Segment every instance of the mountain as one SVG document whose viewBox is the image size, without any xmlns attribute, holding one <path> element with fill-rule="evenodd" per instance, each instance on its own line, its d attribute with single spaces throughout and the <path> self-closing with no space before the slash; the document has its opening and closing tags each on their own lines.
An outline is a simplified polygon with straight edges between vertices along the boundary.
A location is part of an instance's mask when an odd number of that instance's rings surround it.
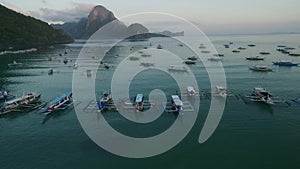
<svg viewBox="0 0 300 169">
<path fill-rule="evenodd" d="M 133 24 L 127 27 L 127 26 L 116 18 L 112 12 L 108 10 L 104 7 L 100 5 L 98 5 L 93 8 L 93 10 L 89 13 L 88 17 L 80 19 L 78 22 L 70 22 L 62 24 L 57 24 L 51 25 L 55 28 L 62 29 L 70 34 L 73 38 L 78 39 L 86 39 L 88 38 L 92 35 L 100 28 L 102 28 L 105 24 L 104 30 L 106 34 L 107 32 L 107 37 L 113 38 L 122 37 L 129 35 L 133 35 L 138 33 L 141 34 L 146 34 L 149 32 L 147 28 L 140 24 L 136 23 Z M 143 38 L 146 36 L 139 35 L 138 38 Z"/>
<path fill-rule="evenodd" d="M 73 42 L 73 38 L 61 29 L 55 29 L 46 23 L 42 21 L 29 16 L 24 15 L 16 12 L 5 7 L 0 4 L 0 24 L 1 22 L 0 29 L 0 51 L 7 50 L 7 49 L 14 50 L 33 48 L 40 47 L 57 44 L 68 43 Z"/>
</svg>

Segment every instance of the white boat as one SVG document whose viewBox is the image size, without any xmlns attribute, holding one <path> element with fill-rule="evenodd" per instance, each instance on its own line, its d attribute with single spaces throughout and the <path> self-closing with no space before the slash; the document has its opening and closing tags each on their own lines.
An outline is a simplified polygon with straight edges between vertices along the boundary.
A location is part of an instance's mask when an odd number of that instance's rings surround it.
<svg viewBox="0 0 300 169">
<path fill-rule="evenodd" d="M 226 88 L 224 86 L 220 85 L 216 85 L 216 94 L 219 96 L 226 98 L 228 96 L 228 92 Z"/>
<path fill-rule="evenodd" d="M 182 115 L 183 115 L 183 110 L 182 106 L 183 108 L 183 103 L 178 95 L 173 95 L 171 96 L 172 100 L 172 109 Z"/>
<path fill-rule="evenodd" d="M 77 69 L 78 67 L 78 63 L 76 61 L 73 66 L 73 69 Z"/>
<path fill-rule="evenodd" d="M 10 112 L 19 111 L 21 111 L 22 108 L 29 108 L 33 106 L 33 104 L 37 103 L 40 99 L 41 95 L 33 92 L 30 93 L 25 95 L 24 95 L 21 97 L 10 100 L 4 103 L 4 104 L 0 109 L 0 114 L 6 114 Z"/>
<path fill-rule="evenodd" d="M 186 67 L 185 66 L 177 65 L 170 65 L 168 68 L 169 71 L 180 72 L 187 72 L 188 71 Z"/>
<path fill-rule="evenodd" d="M 250 101 L 257 102 L 262 102 L 268 104 L 272 104 L 270 105 L 274 104 L 274 102 L 272 94 L 265 89 L 260 87 L 257 87 L 253 88 L 252 94 L 249 96 L 245 96 L 251 99 L 250 100 Z"/>
<path fill-rule="evenodd" d="M 187 94 L 190 96 L 195 96 L 197 93 L 195 89 L 193 88 L 195 87 L 189 86 L 187 88 Z"/>
<path fill-rule="evenodd" d="M 13 63 L 9 63 L 8 66 L 9 67 L 16 67 L 24 65 L 21 63 L 17 63 L 14 59 Z"/>
<path fill-rule="evenodd" d="M 223 59 L 217 56 L 211 56 L 213 57 L 208 57 L 208 60 L 213 61 L 221 61 Z"/>
</svg>

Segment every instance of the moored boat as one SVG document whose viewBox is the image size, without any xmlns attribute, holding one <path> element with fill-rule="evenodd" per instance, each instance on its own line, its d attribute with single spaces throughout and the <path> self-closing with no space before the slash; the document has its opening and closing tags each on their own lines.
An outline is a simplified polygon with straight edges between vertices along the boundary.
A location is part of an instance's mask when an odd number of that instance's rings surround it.
<svg viewBox="0 0 300 169">
<path fill-rule="evenodd" d="M 172 100 L 172 110 L 176 111 L 177 112 L 182 115 L 183 115 L 183 103 L 178 95 L 173 95 L 171 96 Z"/>
<path fill-rule="evenodd" d="M 24 65 L 22 63 L 18 63 L 14 60 L 13 62 L 8 64 L 8 67 L 16 67 Z"/>
<path fill-rule="evenodd" d="M 24 95 L 18 98 L 13 99 L 5 102 L 1 108 L 0 109 L 0 114 L 6 114 L 11 112 L 22 111 L 22 109 L 33 107 L 37 102 L 39 102 L 41 95 L 33 92 L 30 93 L 25 95 Z"/>
<path fill-rule="evenodd" d="M 265 55 L 269 55 L 271 53 L 269 52 L 261 52 L 258 54 Z"/>
<path fill-rule="evenodd" d="M 220 97 L 226 98 L 228 94 L 228 92 L 226 88 L 224 86 L 220 85 L 216 85 L 216 92 L 217 96 L 222 96 Z"/>
<path fill-rule="evenodd" d="M 0 100 L 5 99 L 9 96 L 8 95 L 9 91 L 3 88 L 1 89 L 0 90 Z"/>
<path fill-rule="evenodd" d="M 271 72 L 274 70 L 268 66 L 263 66 L 265 65 L 261 66 L 255 65 L 254 66 L 250 66 L 249 69 L 253 71 L 266 72 Z"/>
<path fill-rule="evenodd" d="M 65 107 L 71 103 L 72 99 L 72 93 L 67 93 L 69 94 L 65 94 L 55 99 L 50 102 L 50 105 L 44 113 L 45 114 L 47 115 L 52 113 L 57 110 L 61 110 L 65 108 Z"/>
<path fill-rule="evenodd" d="M 196 61 L 190 60 L 185 60 L 184 63 L 188 65 L 195 64 L 196 64 Z"/>
<path fill-rule="evenodd" d="M 251 57 L 246 57 L 246 60 L 264 60 L 264 57 L 258 56 L 255 56 Z"/>
<path fill-rule="evenodd" d="M 192 56 L 187 58 L 189 60 L 196 61 L 198 58 L 196 56 Z"/>
<path fill-rule="evenodd" d="M 137 94 L 134 99 L 135 105 L 135 109 L 138 111 L 143 111 L 144 107 L 143 106 L 144 102 L 144 98 L 143 94 Z"/>
<path fill-rule="evenodd" d="M 294 66 L 298 66 L 298 63 L 295 63 L 291 60 L 283 60 L 279 61 L 273 62 L 274 65 L 283 66 L 291 67 Z"/>
<path fill-rule="evenodd" d="M 260 102 L 268 104 L 274 104 L 273 95 L 265 89 L 260 87 L 256 87 L 254 88 L 253 89 L 252 93 L 250 96 L 246 96 L 246 97 L 251 99 L 249 100 L 255 102 Z"/>
</svg>

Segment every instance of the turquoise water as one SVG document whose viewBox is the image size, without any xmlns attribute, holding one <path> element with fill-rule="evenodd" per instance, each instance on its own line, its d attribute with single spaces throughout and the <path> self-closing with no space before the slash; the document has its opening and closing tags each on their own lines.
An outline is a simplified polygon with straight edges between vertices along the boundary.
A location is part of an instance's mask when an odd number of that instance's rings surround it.
<svg viewBox="0 0 300 169">
<path fill-rule="evenodd" d="M 166 153 L 153 157 L 142 159 L 133 159 L 116 156 L 98 147 L 85 133 L 79 123 L 75 112 L 72 108 L 64 111 L 58 112 L 46 118 L 40 110 L 29 112 L 8 114 L 0 117 L 0 168 L 73 168 L 145 168 L 273 168 L 299 168 L 300 136 L 300 105 L 290 102 L 290 106 L 269 106 L 261 104 L 245 104 L 241 98 L 232 96 L 228 98 L 222 119 L 217 129 L 210 139 L 203 144 L 198 144 L 198 137 L 206 118 L 210 100 L 206 99 L 201 100 L 200 110 L 196 123 L 186 138 L 175 147 Z M 249 93 L 253 87 L 261 86 L 266 88 L 276 95 L 288 101 L 300 96 L 300 67 L 285 68 L 273 66 L 275 72 L 265 73 L 249 71 L 248 67 L 254 64 L 271 65 L 273 60 L 290 59 L 300 63 L 300 58 L 287 56 L 276 51 L 276 45 L 284 45 L 295 48 L 299 51 L 300 35 L 294 34 L 290 35 L 226 36 L 216 36 L 210 37 L 218 52 L 224 54 L 223 64 L 226 74 L 228 89 L 235 95 Z M 73 44 L 56 46 L 55 49 L 49 49 L 33 53 L 1 56 L 0 69 L 0 86 L 9 89 L 11 93 L 19 96 L 26 92 L 33 91 L 41 93 L 43 101 L 48 101 L 72 89 L 72 67 L 82 47 L 82 43 L 77 41 Z M 168 128 L 176 118 L 175 114 L 165 113 L 155 122 L 145 125 L 132 124 L 113 112 L 108 112 L 103 115 L 111 125 L 121 132 L 137 137 L 145 137 L 158 134 Z M 168 95 L 179 89 L 169 76 L 158 71 L 148 71 L 140 74 L 132 81 L 130 96 L 142 90 L 147 94 L 148 87 L 156 88 L 160 86 Z M 108 83 L 114 67 L 109 70 L 99 70 L 96 79 L 97 93 L 109 87 Z M 205 70 L 195 69 L 191 66 L 191 70 L 196 70 L 196 74 L 200 88 L 206 91 L 210 90 L 209 81 Z M 262 50 L 272 53 L 265 56 L 265 61 L 260 62 L 246 61 L 245 57 L 258 55 Z M 14 60 L 23 63 L 22 67 L 15 69 L 8 69 L 6 65 Z M 127 55 L 129 47 L 125 46 L 125 50 L 115 51 L 121 55 Z M 247 47 L 247 49 L 237 53 L 230 52 L 239 47 Z M 47 73 L 49 68 L 54 68 L 54 74 L 50 76 Z M 64 57 L 71 59 L 65 66 L 62 61 Z M 225 49 L 223 44 L 233 43 L 229 49 Z M 184 50 L 178 50 L 183 55 L 191 55 Z M 251 48 L 246 45 L 257 44 Z M 150 84 L 147 78 L 153 79 Z M 67 48 L 68 54 L 63 54 Z M 166 43 L 171 46 L 175 44 Z M 52 61 L 47 60 L 52 57 Z M 174 49 L 178 48 L 177 44 Z"/>
</svg>

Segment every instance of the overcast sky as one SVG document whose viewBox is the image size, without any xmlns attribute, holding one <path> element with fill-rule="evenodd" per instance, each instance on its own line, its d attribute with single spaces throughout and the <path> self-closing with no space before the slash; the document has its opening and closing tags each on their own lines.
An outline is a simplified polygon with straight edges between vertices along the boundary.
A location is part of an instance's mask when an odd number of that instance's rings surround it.
<svg viewBox="0 0 300 169">
<path fill-rule="evenodd" d="M 182 17 L 194 23 L 207 33 L 227 34 L 234 33 L 260 33 L 283 32 L 299 32 L 300 30 L 300 2 L 299 0 L 146 0 L 132 0 L 128 1 L 120 0 L 37 0 L 0 0 L 1 4 L 24 14 L 38 18 L 49 23 L 67 22 L 77 20 L 79 18 L 87 16 L 92 7 L 99 4 L 104 6 L 113 12 L 117 18 L 140 12 L 164 12 Z"/>
</svg>

